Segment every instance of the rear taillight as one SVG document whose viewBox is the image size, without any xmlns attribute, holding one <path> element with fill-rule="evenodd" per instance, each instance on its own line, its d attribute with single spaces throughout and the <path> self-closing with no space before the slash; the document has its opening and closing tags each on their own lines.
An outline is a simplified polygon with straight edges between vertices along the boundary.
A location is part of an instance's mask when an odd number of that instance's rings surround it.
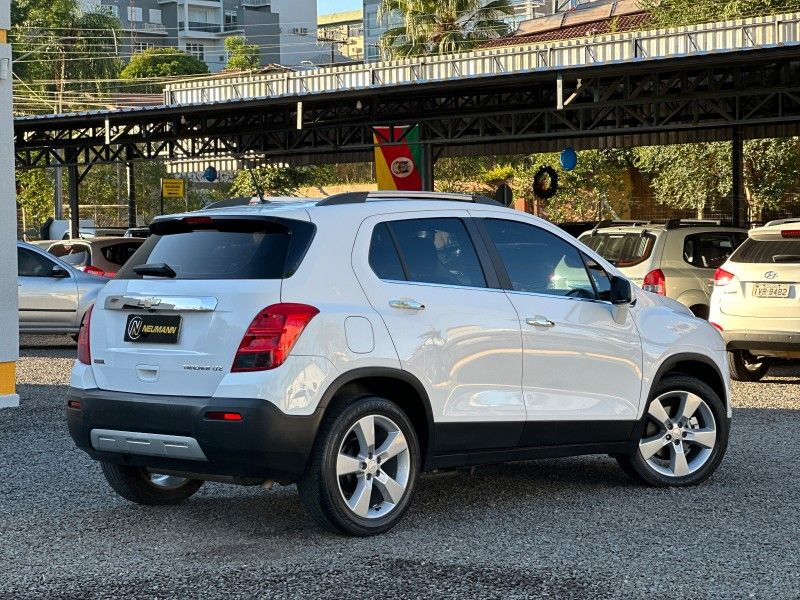
<svg viewBox="0 0 800 600">
<path fill-rule="evenodd" d="M 283 364 L 303 330 L 313 317 L 319 313 L 319 309 L 308 305 L 292 303 L 280 303 L 265 308 L 254 318 L 247 330 L 238 348 L 232 368 L 232 372 L 262 371 L 275 368 Z"/>
<path fill-rule="evenodd" d="M 646 291 L 660 295 L 666 296 L 665 278 L 663 273 L 659 268 L 648 273 L 644 278 L 642 288 Z"/>
<path fill-rule="evenodd" d="M 94 275 L 99 276 L 110 278 L 112 278 L 117 274 L 114 272 L 108 272 L 94 266 L 90 265 L 84 268 L 84 272 Z"/>
<path fill-rule="evenodd" d="M 733 280 L 734 276 L 733 274 L 721 268 L 717 268 L 715 272 L 714 279 L 714 286 L 726 286 Z"/>
<path fill-rule="evenodd" d="M 238 422 L 243 420 L 241 413 L 231 412 L 213 411 L 205 413 L 205 417 L 207 420 L 226 421 L 233 421 Z"/>
<path fill-rule="evenodd" d="M 716 329 L 720 331 L 723 331 L 723 327 L 720 325 L 714 322 L 710 322 L 711 325 Z"/>
<path fill-rule="evenodd" d="M 790 238 L 794 239 L 796 238 L 800 238 L 800 230 L 782 230 L 781 234 L 783 238 Z"/>
<path fill-rule="evenodd" d="M 90 334 L 90 325 L 91 317 L 94 305 L 91 305 L 85 314 L 79 331 L 78 340 L 78 361 L 89 366 L 91 363 Z"/>
</svg>

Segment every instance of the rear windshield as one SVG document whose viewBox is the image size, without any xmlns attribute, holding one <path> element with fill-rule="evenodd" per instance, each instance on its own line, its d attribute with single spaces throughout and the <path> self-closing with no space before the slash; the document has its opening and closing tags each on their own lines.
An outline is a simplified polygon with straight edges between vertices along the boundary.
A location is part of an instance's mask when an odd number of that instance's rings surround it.
<svg viewBox="0 0 800 600">
<path fill-rule="evenodd" d="M 655 236 L 650 234 L 615 232 L 613 233 L 597 233 L 580 237 L 581 241 L 617 267 L 630 267 L 642 263 L 650 257 L 655 241 Z"/>
<path fill-rule="evenodd" d="M 730 258 L 731 262 L 744 263 L 778 263 L 783 262 L 800 263 L 800 239 L 784 240 L 757 240 L 749 237 Z"/>
<path fill-rule="evenodd" d="M 310 244 L 315 229 L 312 224 L 299 221 L 264 219 L 227 218 L 196 224 L 187 224 L 182 220 L 159 222 L 150 228 L 153 232 L 118 273 L 117 279 L 141 279 L 133 269 L 139 265 L 165 263 L 176 273 L 175 279 L 191 280 L 206 279 L 280 279 L 291 276 L 295 272 Z"/>
<path fill-rule="evenodd" d="M 47 251 L 51 254 L 60 258 L 65 262 L 76 267 L 84 267 L 90 265 L 90 254 L 88 246 L 82 245 L 55 244 Z"/>
</svg>

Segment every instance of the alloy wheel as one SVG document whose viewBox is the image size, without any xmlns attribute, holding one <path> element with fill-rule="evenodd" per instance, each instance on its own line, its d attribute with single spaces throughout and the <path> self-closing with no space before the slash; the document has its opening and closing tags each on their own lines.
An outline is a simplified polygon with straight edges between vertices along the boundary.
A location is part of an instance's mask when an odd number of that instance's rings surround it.
<svg viewBox="0 0 800 600">
<path fill-rule="evenodd" d="M 359 517 L 369 519 L 384 517 L 397 507 L 406 492 L 411 472 L 411 461 L 408 443 L 400 427 L 391 419 L 382 415 L 367 415 L 354 423 L 343 438 L 337 455 L 336 472 L 340 494 L 351 511 Z"/>
<path fill-rule="evenodd" d="M 711 408 L 702 398 L 693 393 L 685 391 L 670 391 L 659 396 L 650 403 L 643 435 L 639 443 L 639 452 L 650 468 L 665 476 L 677 478 L 684 477 L 696 472 L 706 464 L 711 456 L 717 440 L 717 427 Z"/>
</svg>

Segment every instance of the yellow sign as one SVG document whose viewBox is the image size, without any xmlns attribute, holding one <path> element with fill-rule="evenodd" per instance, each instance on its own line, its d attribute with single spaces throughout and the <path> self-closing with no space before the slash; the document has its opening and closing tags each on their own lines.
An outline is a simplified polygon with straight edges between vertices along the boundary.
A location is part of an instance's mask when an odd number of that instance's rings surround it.
<svg viewBox="0 0 800 600">
<path fill-rule="evenodd" d="M 182 179 L 162 179 L 162 197 L 167 198 L 184 198 L 185 194 L 185 181 Z"/>
</svg>

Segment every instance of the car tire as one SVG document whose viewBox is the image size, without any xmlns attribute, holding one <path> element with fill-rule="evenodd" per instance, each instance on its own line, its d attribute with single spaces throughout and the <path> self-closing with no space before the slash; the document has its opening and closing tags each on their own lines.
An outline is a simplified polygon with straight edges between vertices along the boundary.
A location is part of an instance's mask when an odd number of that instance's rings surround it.
<svg viewBox="0 0 800 600">
<path fill-rule="evenodd" d="M 306 470 L 298 485 L 300 499 L 307 510 L 320 525 L 336 533 L 361 537 L 383 533 L 397 524 L 408 509 L 413 496 L 420 467 L 420 455 L 418 439 L 414 428 L 407 415 L 394 403 L 384 398 L 369 396 L 335 406 L 326 416 L 321 426 Z"/>
<path fill-rule="evenodd" d="M 147 505 L 174 505 L 182 502 L 194 494 L 202 485 L 204 481 L 153 473 L 144 468 L 101 462 L 102 471 L 112 489 L 125 499 L 138 504 Z"/>
<path fill-rule="evenodd" d="M 651 486 L 659 487 L 696 485 L 710 477 L 722 461 L 727 448 L 730 424 L 725 405 L 714 390 L 704 382 L 694 377 L 678 375 L 665 378 L 655 386 L 642 419 L 635 429 L 635 449 L 630 454 L 615 456 L 623 470 L 634 479 Z"/>
<path fill-rule="evenodd" d="M 736 381 L 745 382 L 756 382 L 761 380 L 767 373 L 771 365 L 769 359 L 762 357 L 760 360 L 745 350 L 728 351 L 728 362 L 731 378 Z"/>
</svg>

